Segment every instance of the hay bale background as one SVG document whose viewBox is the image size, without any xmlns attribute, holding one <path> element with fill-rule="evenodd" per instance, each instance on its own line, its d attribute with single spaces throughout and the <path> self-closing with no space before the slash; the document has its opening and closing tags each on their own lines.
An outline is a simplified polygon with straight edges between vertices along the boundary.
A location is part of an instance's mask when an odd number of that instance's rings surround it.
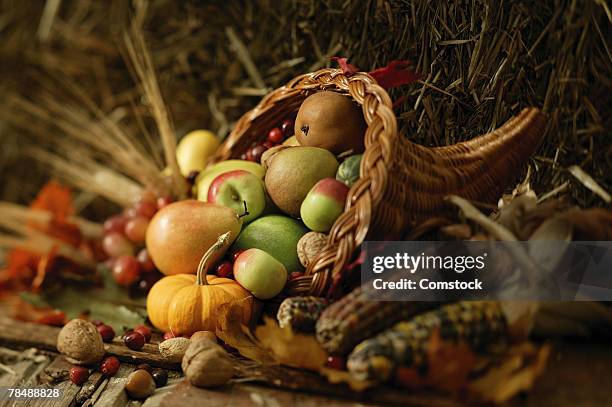
<svg viewBox="0 0 612 407">
<path fill-rule="evenodd" d="M 262 95 L 298 74 L 329 65 L 329 56 L 342 55 L 364 70 L 370 70 L 394 59 L 411 59 L 424 81 L 393 91 L 394 98 L 406 97 L 397 109 L 402 134 L 426 145 L 441 145 L 464 140 L 494 128 L 522 107 L 532 105 L 543 106 L 550 118 L 546 140 L 535 159 L 535 189 L 542 194 L 570 179 L 568 191 L 581 206 L 603 205 L 603 201 L 579 184 L 563 168 L 577 163 L 609 191 L 612 184 L 612 146 L 609 139 L 611 102 L 612 58 L 609 41 L 611 15 L 604 2 L 568 0 L 532 1 L 388 1 L 382 0 L 346 1 L 287 0 L 247 1 L 176 2 L 167 0 L 151 2 L 146 20 L 142 22 L 158 73 L 161 88 L 179 134 L 200 126 L 215 129 L 223 135 L 234 120 L 256 103 Z M 0 100 L 16 93 L 36 102 L 43 92 L 51 92 L 60 105 L 65 97 L 65 81 L 79 84 L 106 113 L 122 114 L 136 136 L 142 135 L 137 118 L 147 121 L 138 89 L 121 55 L 121 36 L 133 12 L 133 4 L 127 1 L 63 0 L 32 1 L 0 0 L 0 59 Z M 6 113 L 0 117 L 0 198 L 27 203 L 50 174 L 22 154 L 30 143 L 46 143 L 52 137 L 62 137 L 58 129 L 14 125 Z M 103 215 L 110 207 L 101 203 L 88 208 L 91 215 Z M 257 68 L 249 72 L 245 69 L 244 59 L 249 57 Z"/>
</svg>

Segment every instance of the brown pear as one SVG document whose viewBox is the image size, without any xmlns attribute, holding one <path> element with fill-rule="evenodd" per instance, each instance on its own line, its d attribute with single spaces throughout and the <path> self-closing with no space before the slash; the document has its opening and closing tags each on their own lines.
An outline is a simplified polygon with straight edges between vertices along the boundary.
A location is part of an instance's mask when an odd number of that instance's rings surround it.
<svg viewBox="0 0 612 407">
<path fill-rule="evenodd" d="M 360 153 L 364 151 L 364 139 L 366 124 L 360 106 L 347 96 L 331 91 L 322 91 L 314 94 L 306 98 L 300 107 L 295 122 L 295 134 L 300 145 L 323 148 L 337 154 L 348 152 L 354 153 Z"/>
</svg>

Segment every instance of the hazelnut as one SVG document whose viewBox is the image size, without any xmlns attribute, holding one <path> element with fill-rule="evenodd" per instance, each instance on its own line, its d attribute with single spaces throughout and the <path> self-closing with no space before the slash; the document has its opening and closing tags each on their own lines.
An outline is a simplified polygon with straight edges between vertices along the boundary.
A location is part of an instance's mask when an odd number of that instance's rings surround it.
<svg viewBox="0 0 612 407">
<path fill-rule="evenodd" d="M 309 262 L 314 259 L 317 254 L 322 251 L 326 244 L 327 240 L 327 235 L 319 232 L 308 232 L 301 237 L 297 244 L 297 252 L 300 262 L 304 267 L 308 267 Z"/>
<path fill-rule="evenodd" d="M 182 365 L 183 372 L 191 384 L 198 387 L 211 387 L 225 385 L 234 374 L 234 367 L 229 354 L 218 344 L 208 339 L 203 339 L 191 343 L 183 358 Z"/>
<path fill-rule="evenodd" d="M 150 396 L 156 389 L 156 385 L 154 380 L 150 373 L 143 369 L 139 369 L 131 373 L 128 377 L 125 385 L 125 389 L 128 394 L 131 398 L 138 399 L 144 399 Z"/>
<path fill-rule="evenodd" d="M 178 337 L 165 340 L 159 344 L 159 351 L 161 355 L 166 361 L 171 362 L 180 363 L 186 351 L 190 344 L 190 339 L 181 337 Z"/>
<path fill-rule="evenodd" d="M 80 319 L 73 319 L 64 326 L 60 332 L 57 339 L 57 350 L 66 357 L 69 362 L 79 365 L 89 365 L 97 363 L 101 361 L 105 353 L 102 339 L 95 325 L 90 322 Z"/>
<path fill-rule="evenodd" d="M 207 339 L 213 341 L 213 342 L 217 342 L 217 338 L 214 332 L 210 331 L 197 331 L 192 335 L 190 339 L 192 342 L 196 342 L 203 339 Z"/>
</svg>

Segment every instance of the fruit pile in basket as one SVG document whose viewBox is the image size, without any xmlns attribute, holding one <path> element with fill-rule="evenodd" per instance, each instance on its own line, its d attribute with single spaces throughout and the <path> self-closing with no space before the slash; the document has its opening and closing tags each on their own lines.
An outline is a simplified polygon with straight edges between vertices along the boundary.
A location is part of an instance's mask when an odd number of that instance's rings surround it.
<svg viewBox="0 0 612 407">
<path fill-rule="evenodd" d="M 190 184 L 192 198 L 171 203 L 170 198 L 144 194 L 136 204 L 106 221 L 103 245 L 109 257 L 116 283 L 126 286 L 136 285 L 150 292 L 147 307 L 149 318 L 154 325 L 165 332 L 188 334 L 201 330 L 215 330 L 218 307 L 235 302 L 245 305 L 244 322 L 249 321 L 252 296 L 260 300 L 268 300 L 280 295 L 289 279 L 301 276 L 307 263 L 323 245 L 327 233 L 343 210 L 349 188 L 359 176 L 359 165 L 364 146 L 365 122 L 360 106 L 347 96 L 326 90 L 312 95 L 304 100 L 296 116 L 282 118 L 268 131 L 264 142 L 252 144 L 239 159 L 231 159 L 207 166 L 207 161 L 219 145 L 214 135 L 206 131 L 195 131 L 184 137 L 177 147 L 177 160 L 182 174 Z M 159 273 L 166 276 L 159 281 Z"/>
</svg>

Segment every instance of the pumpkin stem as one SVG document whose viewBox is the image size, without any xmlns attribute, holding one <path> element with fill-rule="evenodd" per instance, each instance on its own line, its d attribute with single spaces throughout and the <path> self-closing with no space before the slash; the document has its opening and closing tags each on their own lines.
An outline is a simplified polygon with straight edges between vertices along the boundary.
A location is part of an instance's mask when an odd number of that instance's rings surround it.
<svg viewBox="0 0 612 407">
<path fill-rule="evenodd" d="M 226 232 L 218 237 L 217 241 L 210 247 L 202 257 L 198 265 L 196 283 L 199 285 L 208 285 L 206 276 L 208 271 L 210 257 L 218 250 L 225 246 L 229 242 L 230 232 Z"/>
</svg>

